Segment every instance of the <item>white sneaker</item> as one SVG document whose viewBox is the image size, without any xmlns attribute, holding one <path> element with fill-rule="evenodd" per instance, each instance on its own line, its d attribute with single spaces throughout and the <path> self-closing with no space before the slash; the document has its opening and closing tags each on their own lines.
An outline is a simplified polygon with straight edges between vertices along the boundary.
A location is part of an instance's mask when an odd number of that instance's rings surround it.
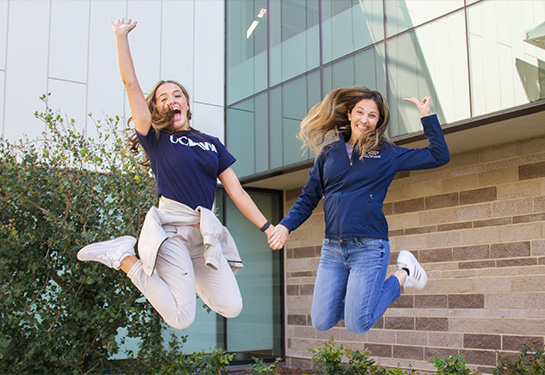
<svg viewBox="0 0 545 375">
<path fill-rule="evenodd" d="M 136 242 L 136 238 L 132 236 L 123 236 L 112 240 L 94 243 L 86 246 L 77 253 L 77 258 L 81 261 L 95 261 L 100 262 L 111 268 L 118 269 L 120 268 L 121 262 L 126 256 L 135 255 L 134 246 Z"/>
<path fill-rule="evenodd" d="M 397 269 L 401 269 L 405 268 L 409 270 L 409 275 L 403 285 L 403 287 L 413 287 L 416 289 L 423 289 L 427 282 L 427 274 L 419 263 L 416 259 L 413 254 L 408 251 L 402 250 L 399 254 L 397 259 L 396 266 Z"/>
</svg>

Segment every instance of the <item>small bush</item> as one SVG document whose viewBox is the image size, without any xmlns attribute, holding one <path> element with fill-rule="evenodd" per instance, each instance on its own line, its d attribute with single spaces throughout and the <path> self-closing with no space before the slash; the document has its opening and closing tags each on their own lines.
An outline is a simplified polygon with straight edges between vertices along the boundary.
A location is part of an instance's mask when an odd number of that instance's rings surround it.
<svg viewBox="0 0 545 375">
<path fill-rule="evenodd" d="M 511 359 L 501 357 L 497 367 L 494 371 L 493 375 L 541 375 L 545 374 L 545 352 L 543 348 L 537 349 L 537 344 L 532 345 L 525 345 L 522 350 L 520 356 L 515 360 L 509 360 Z"/>
<path fill-rule="evenodd" d="M 460 355 L 455 356 L 450 356 L 447 358 L 440 358 L 436 357 L 432 360 L 430 362 L 431 364 L 432 362 L 437 369 L 436 375 L 470 375 L 472 374 L 471 370 L 467 369 L 464 358 Z"/>
<path fill-rule="evenodd" d="M 270 364 L 266 364 L 264 360 L 262 359 L 253 357 L 254 362 L 256 362 L 251 366 L 253 374 L 264 375 L 274 375 L 278 374 L 279 369 L 280 365 L 279 362 L 282 358 L 276 358 L 275 361 Z"/>
<path fill-rule="evenodd" d="M 343 345 L 337 346 L 332 337 L 329 341 L 325 342 L 323 346 L 317 349 L 309 349 L 309 352 L 314 353 L 314 356 L 312 357 L 312 361 L 319 364 L 316 368 L 324 374 L 332 375 L 335 374 L 344 374 L 345 372 L 346 365 L 342 363 L 343 351 Z"/>
<path fill-rule="evenodd" d="M 361 352 L 358 350 L 344 349 L 343 345 L 337 346 L 332 337 L 329 341 L 325 342 L 322 347 L 315 349 L 310 349 L 309 352 L 314 353 L 312 361 L 318 363 L 316 370 L 323 374 L 332 375 L 400 375 L 405 374 L 414 375 L 418 374 L 412 370 L 408 370 L 408 372 L 404 372 L 400 369 L 394 369 L 388 370 L 377 364 L 373 359 L 369 358 L 370 353 L 367 351 Z"/>
</svg>

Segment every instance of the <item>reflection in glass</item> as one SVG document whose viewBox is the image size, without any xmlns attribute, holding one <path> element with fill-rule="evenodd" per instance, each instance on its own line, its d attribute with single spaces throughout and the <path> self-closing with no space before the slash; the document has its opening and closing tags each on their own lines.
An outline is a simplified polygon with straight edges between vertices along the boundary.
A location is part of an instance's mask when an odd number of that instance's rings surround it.
<svg viewBox="0 0 545 375">
<path fill-rule="evenodd" d="M 469 82 L 467 64 L 464 12 L 460 11 L 392 39 L 387 42 L 388 70 L 388 95 L 391 112 L 390 136 L 394 137 L 421 130 L 418 111 L 411 105 L 401 100 L 406 97 L 416 97 L 420 99 L 428 95 L 432 97 L 432 110 L 437 113 L 441 122 L 446 123 L 452 122 L 470 117 L 469 102 Z"/>
<path fill-rule="evenodd" d="M 235 107 L 228 108 L 226 111 L 226 146 L 229 151 L 237 160 L 232 167 L 238 177 L 254 174 L 255 168 L 255 140 L 254 117 L 254 100 L 250 99 L 241 103 Z"/>
<path fill-rule="evenodd" d="M 236 174 L 240 177 L 256 173 L 270 169 L 269 164 L 269 126 L 268 103 L 268 93 L 266 92 L 239 103 L 235 106 L 228 108 L 226 112 L 226 146 L 229 151 L 238 161 L 232 166 Z"/>
<path fill-rule="evenodd" d="M 324 92 L 326 93 L 336 88 L 349 86 L 360 85 L 379 91 L 384 94 L 386 93 L 385 71 L 384 44 L 381 43 L 375 46 L 350 57 L 337 61 L 330 66 L 322 70 L 322 76 Z"/>
<path fill-rule="evenodd" d="M 320 62 L 319 27 L 319 0 L 284 0 L 282 1 L 270 1 L 269 21 L 270 25 L 270 86 L 275 85 L 319 66 Z"/>
<path fill-rule="evenodd" d="M 526 0 L 522 1 L 513 0 L 509 1 L 493 1 L 478 3 L 468 8 L 469 49 L 473 116 L 489 113 L 527 103 L 541 98 L 540 74 L 543 74 L 543 69 L 545 58 L 545 50 L 524 42 L 525 32 L 541 23 L 545 18 L 545 3 L 541 0 Z M 494 17 L 489 16 L 494 13 Z"/>
<path fill-rule="evenodd" d="M 348 0 L 343 1 L 333 0 L 322 0 L 322 34 L 323 64 L 336 59 L 377 42 L 383 39 L 383 11 L 382 2 L 378 1 Z"/>
<path fill-rule="evenodd" d="M 226 76 L 227 90 L 227 103 L 233 103 L 267 88 L 267 0 L 253 0 L 251 1 L 226 1 L 226 8 L 226 58 L 227 72 Z"/>
<path fill-rule="evenodd" d="M 269 114 L 270 128 L 270 168 L 273 169 L 281 167 L 285 165 L 283 162 L 283 151 L 284 149 L 282 133 L 282 89 L 280 86 L 269 91 L 269 98 L 271 110 Z"/>
<path fill-rule="evenodd" d="M 283 161 L 283 165 L 287 165 L 309 159 L 309 152 L 301 149 L 302 142 L 296 137 L 299 130 L 301 121 L 306 115 L 311 107 L 321 99 L 316 97 L 315 93 L 311 93 L 309 89 L 317 87 L 317 81 L 319 77 L 316 73 L 309 76 L 304 76 L 296 80 L 290 82 L 282 86 L 282 114 L 281 123 L 282 129 Z M 272 128 L 276 124 L 271 124 Z"/>
<path fill-rule="evenodd" d="M 461 9 L 464 5 L 464 0 L 435 1 L 425 0 L 388 0 L 384 2 L 386 17 L 386 28 L 387 38 L 420 25 L 457 9 Z"/>
</svg>

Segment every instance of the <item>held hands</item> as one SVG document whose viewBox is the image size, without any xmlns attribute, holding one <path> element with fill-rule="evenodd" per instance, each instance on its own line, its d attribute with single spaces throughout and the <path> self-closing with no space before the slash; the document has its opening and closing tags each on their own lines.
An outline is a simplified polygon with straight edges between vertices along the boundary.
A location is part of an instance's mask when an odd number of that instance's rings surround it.
<svg viewBox="0 0 545 375">
<path fill-rule="evenodd" d="M 130 19 L 125 20 L 124 18 L 121 18 L 115 21 L 116 22 L 110 21 L 110 22 L 112 29 L 117 37 L 122 36 L 126 36 L 130 31 L 136 27 L 138 21 L 134 21 Z"/>
<path fill-rule="evenodd" d="M 289 230 L 285 226 L 281 225 L 277 225 L 274 230 L 269 232 L 269 230 L 265 231 L 267 235 L 269 244 L 272 250 L 276 250 L 281 249 L 285 244 L 288 240 Z M 270 229 L 273 226 L 271 225 Z"/>
<path fill-rule="evenodd" d="M 402 100 L 413 103 L 418 109 L 422 117 L 428 116 L 432 114 L 431 109 L 430 102 L 431 104 L 431 96 L 427 96 L 421 101 L 414 97 L 409 98 L 405 98 Z"/>
</svg>

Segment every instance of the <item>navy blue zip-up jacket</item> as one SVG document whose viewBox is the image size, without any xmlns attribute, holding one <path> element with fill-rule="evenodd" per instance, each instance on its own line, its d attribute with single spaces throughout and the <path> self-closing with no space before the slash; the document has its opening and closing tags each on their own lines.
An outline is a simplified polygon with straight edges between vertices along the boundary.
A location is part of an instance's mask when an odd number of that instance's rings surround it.
<svg viewBox="0 0 545 375">
<path fill-rule="evenodd" d="M 306 221 L 322 197 L 324 196 L 325 238 L 367 237 L 388 240 L 388 225 L 382 207 L 388 188 L 397 172 L 406 170 L 427 169 L 441 166 L 449 162 L 450 158 L 448 148 L 439 122 L 435 114 L 421 118 L 425 135 L 429 141 L 428 147 L 420 149 L 410 149 L 386 143 L 377 151 L 367 151 L 363 161 L 359 159 L 359 154 L 355 149 L 350 160 L 346 150 L 345 141 L 341 135 L 339 140 L 325 147 L 316 160 L 307 181 L 294 205 L 280 223 L 292 231 Z"/>
</svg>

